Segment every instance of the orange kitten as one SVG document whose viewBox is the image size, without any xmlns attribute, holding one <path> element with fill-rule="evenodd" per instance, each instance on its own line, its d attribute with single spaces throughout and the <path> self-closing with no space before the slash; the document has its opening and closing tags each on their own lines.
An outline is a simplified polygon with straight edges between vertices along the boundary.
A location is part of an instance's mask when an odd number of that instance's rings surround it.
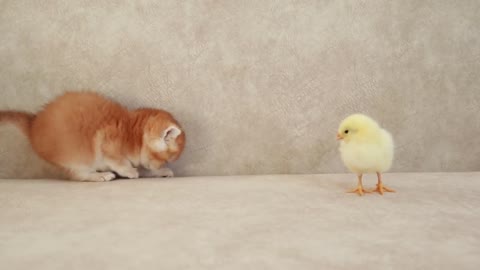
<svg viewBox="0 0 480 270">
<path fill-rule="evenodd" d="M 141 109 L 130 111 L 119 104 L 92 92 L 67 92 L 50 103 L 36 115 L 15 111 L 0 111 L 0 122 L 7 121 L 15 124 L 27 135 L 34 150 L 43 159 L 67 171 L 73 180 L 86 181 L 109 181 L 115 178 L 114 172 L 121 176 L 129 178 L 138 178 L 140 173 L 144 176 L 173 176 L 173 171 L 163 166 L 167 163 L 177 160 L 183 151 L 186 139 L 184 131 L 170 113 L 162 110 L 152 109 Z"/>
</svg>

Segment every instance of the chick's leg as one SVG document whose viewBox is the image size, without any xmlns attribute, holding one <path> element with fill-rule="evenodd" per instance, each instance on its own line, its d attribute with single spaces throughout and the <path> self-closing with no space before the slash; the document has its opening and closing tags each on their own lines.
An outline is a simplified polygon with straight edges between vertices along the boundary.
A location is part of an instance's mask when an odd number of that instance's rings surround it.
<svg viewBox="0 0 480 270">
<path fill-rule="evenodd" d="M 394 190 L 384 186 L 382 182 L 382 178 L 380 173 L 377 172 L 377 177 L 378 181 L 377 186 L 372 192 L 379 192 L 382 196 L 384 193 L 385 192 L 395 192 Z"/>
<path fill-rule="evenodd" d="M 356 189 L 355 189 L 347 192 L 350 193 L 356 193 L 360 195 L 361 196 L 365 194 L 363 193 L 369 193 L 369 191 L 367 191 L 363 188 L 362 181 L 362 174 L 358 174 L 358 184 Z"/>
</svg>

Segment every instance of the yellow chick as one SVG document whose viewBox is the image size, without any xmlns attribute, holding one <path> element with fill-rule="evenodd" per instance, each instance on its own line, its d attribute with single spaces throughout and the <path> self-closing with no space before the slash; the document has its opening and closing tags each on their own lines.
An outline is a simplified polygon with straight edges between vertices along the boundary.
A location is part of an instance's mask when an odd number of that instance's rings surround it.
<svg viewBox="0 0 480 270">
<path fill-rule="evenodd" d="M 367 116 L 362 114 L 354 114 L 349 116 L 341 122 L 337 134 L 337 140 L 341 140 L 339 148 L 342 160 L 349 170 L 357 174 L 358 178 L 358 184 L 357 188 L 348 192 L 362 195 L 368 191 L 364 190 L 362 183 L 362 175 L 366 173 L 376 173 L 378 180 L 377 187 L 371 192 L 379 192 L 382 196 L 384 192 L 396 192 L 384 186 L 381 177 L 382 173 L 390 169 L 393 160 L 394 150 L 393 138 L 389 132 L 381 128 L 374 120 Z"/>
</svg>

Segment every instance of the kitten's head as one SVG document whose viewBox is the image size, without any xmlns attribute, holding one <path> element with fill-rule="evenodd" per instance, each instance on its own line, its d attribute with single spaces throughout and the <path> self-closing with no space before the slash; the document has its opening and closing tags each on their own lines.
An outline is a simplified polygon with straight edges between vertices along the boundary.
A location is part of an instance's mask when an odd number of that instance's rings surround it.
<svg viewBox="0 0 480 270">
<path fill-rule="evenodd" d="M 142 155 L 142 165 L 148 169 L 158 169 L 162 167 L 167 163 L 175 161 L 179 158 L 182 153 L 185 146 L 186 138 L 185 133 L 177 122 L 173 118 L 168 120 L 167 120 L 161 115 L 157 117 L 151 117 L 145 126 L 144 137 L 144 149 Z"/>
</svg>

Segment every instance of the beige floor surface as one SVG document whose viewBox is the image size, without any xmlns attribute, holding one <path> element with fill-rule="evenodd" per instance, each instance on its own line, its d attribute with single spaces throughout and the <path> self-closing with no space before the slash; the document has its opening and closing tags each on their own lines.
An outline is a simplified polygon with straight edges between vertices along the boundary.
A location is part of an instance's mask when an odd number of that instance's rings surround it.
<svg viewBox="0 0 480 270">
<path fill-rule="evenodd" d="M 89 269 L 93 270 L 116 269 L 476 269 L 480 263 L 480 173 L 436 174 L 389 174 L 385 176 L 385 183 L 399 192 L 383 196 L 372 194 L 362 197 L 343 192 L 356 184 L 354 175 L 284 175 L 180 178 L 165 180 L 154 179 L 134 180 L 122 180 L 105 183 L 85 183 L 51 180 L 0 180 L 0 265 L 2 269 Z M 373 187 L 375 181 L 373 175 L 366 179 L 366 186 Z"/>
</svg>

